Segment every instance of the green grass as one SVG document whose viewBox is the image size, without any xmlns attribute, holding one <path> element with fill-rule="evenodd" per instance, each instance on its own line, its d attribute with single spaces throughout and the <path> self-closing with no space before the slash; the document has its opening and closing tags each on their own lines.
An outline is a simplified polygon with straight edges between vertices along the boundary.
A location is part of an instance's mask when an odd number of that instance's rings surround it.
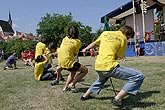
<svg viewBox="0 0 165 110">
<path fill-rule="evenodd" d="M 91 57 L 80 57 L 80 62 L 85 65 L 87 65 L 89 72 L 82 81 L 77 84 L 77 86 L 80 90 L 80 93 L 62 92 L 65 82 L 60 82 L 60 84 L 51 88 L 50 83 L 52 81 L 41 81 L 39 82 L 34 79 L 33 70 L 31 67 L 24 66 L 22 61 L 18 61 L 18 65 L 19 69 L 13 70 L 2 70 L 6 62 L 0 62 L 0 110 L 113 110 L 111 102 L 111 98 L 115 95 L 114 94 L 110 85 L 110 81 L 107 82 L 102 90 L 99 95 L 92 94 L 93 98 L 87 101 L 80 101 L 80 96 L 82 96 L 91 84 L 96 80 L 97 76 L 94 69 L 94 64 L 95 58 Z M 136 96 L 128 95 L 125 100 L 132 110 L 163 110 L 165 107 L 165 56 L 156 56 L 154 57 L 128 57 L 125 62 L 119 61 L 121 65 L 137 69 L 143 72 L 145 76 L 144 82 L 139 92 Z M 112 78 L 115 89 L 119 91 L 124 84 L 126 82 Z M 64 70 L 62 73 L 65 79 L 67 78 L 68 72 Z M 53 64 L 57 64 L 57 60 L 55 59 Z"/>
</svg>

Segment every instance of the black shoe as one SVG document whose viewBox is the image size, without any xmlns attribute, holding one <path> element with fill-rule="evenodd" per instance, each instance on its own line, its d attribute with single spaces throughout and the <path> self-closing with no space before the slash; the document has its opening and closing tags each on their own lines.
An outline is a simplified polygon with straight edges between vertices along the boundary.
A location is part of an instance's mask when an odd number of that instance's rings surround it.
<svg viewBox="0 0 165 110">
<path fill-rule="evenodd" d="M 59 85 L 59 80 L 56 80 L 56 79 L 52 81 L 51 84 L 53 86 L 57 85 L 58 83 Z"/>
<path fill-rule="evenodd" d="M 6 68 L 8 67 L 4 67 L 4 70 L 8 69 Z"/>
<path fill-rule="evenodd" d="M 115 106 L 112 108 L 118 108 L 116 109 L 120 108 L 120 110 L 129 110 L 129 107 L 123 104 L 122 100 L 116 100 L 115 97 L 112 101 L 112 105 Z"/>
<path fill-rule="evenodd" d="M 58 81 L 64 81 L 66 80 L 62 77 L 58 79 L 60 80 Z"/>
<path fill-rule="evenodd" d="M 19 69 L 16 67 L 12 68 L 15 69 Z"/>
<path fill-rule="evenodd" d="M 112 101 L 113 106 L 122 107 L 123 105 L 121 100 L 116 100 L 115 97 Z"/>
<path fill-rule="evenodd" d="M 80 100 L 83 101 L 89 100 L 91 97 L 92 96 L 86 97 L 81 96 Z"/>
</svg>

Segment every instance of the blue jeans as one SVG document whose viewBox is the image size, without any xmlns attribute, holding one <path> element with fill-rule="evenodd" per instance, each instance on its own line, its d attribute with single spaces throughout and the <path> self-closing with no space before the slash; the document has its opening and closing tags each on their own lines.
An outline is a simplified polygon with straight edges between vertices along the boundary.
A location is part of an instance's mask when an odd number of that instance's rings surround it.
<svg viewBox="0 0 165 110">
<path fill-rule="evenodd" d="M 143 83 L 144 77 L 143 73 L 134 69 L 122 66 L 117 66 L 117 67 L 109 71 L 96 71 L 98 74 L 98 78 L 89 88 L 92 93 L 100 94 L 99 93 L 103 86 L 107 81 L 110 77 L 111 77 L 123 80 L 127 80 L 128 82 L 124 85 L 122 89 L 127 92 L 135 95 L 138 91 L 139 90 L 142 83 Z"/>
<path fill-rule="evenodd" d="M 56 71 L 52 70 L 45 70 L 44 69 L 43 74 L 40 79 L 41 81 L 46 80 L 51 80 L 55 77 L 56 77 L 54 73 Z"/>
</svg>

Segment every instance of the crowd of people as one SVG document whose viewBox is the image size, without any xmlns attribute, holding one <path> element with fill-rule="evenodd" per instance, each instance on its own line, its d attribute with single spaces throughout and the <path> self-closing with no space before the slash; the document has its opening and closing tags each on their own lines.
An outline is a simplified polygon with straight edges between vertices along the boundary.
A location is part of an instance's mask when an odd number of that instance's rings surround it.
<svg viewBox="0 0 165 110">
<path fill-rule="evenodd" d="M 34 67 L 33 63 L 34 57 L 35 56 L 34 49 L 30 49 L 32 50 L 26 50 L 21 53 L 21 60 L 25 63 L 23 64 L 29 66 Z"/>
<path fill-rule="evenodd" d="M 127 94 L 137 94 L 143 82 L 144 78 L 143 73 L 137 70 L 120 65 L 117 61 L 118 58 L 122 59 L 124 57 L 127 46 L 127 40 L 134 37 L 134 31 L 132 27 L 126 25 L 120 28 L 119 31 L 105 31 L 93 42 L 83 49 L 81 52 L 85 53 L 89 50 L 94 48 L 98 48 L 98 53 L 97 57 L 95 61 L 95 68 L 97 75 L 98 73 L 98 78 L 80 98 L 83 101 L 91 99 L 91 93 L 99 94 L 102 88 L 110 77 L 128 81 L 124 85 L 122 89 L 116 95 L 112 101 L 113 106 L 124 107 L 123 100 Z M 77 56 L 82 43 L 79 38 L 79 31 L 76 26 L 69 27 L 65 39 L 64 37 L 59 48 L 56 48 L 54 42 L 47 45 L 47 39 L 43 38 L 36 44 L 35 51 L 25 51 L 22 55 L 22 60 L 26 66 L 27 65 L 34 66 L 34 76 L 37 81 L 52 80 L 51 83 L 52 86 L 57 86 L 61 81 L 65 81 L 62 74 L 62 70 L 68 70 L 69 74 L 66 79 L 66 82 L 63 88 L 63 91 L 70 91 L 77 92 L 79 91 L 76 86 L 77 83 L 88 74 L 88 69 L 83 64 L 79 63 Z M 15 52 L 6 60 L 6 65 L 5 69 L 13 67 L 10 65 L 14 64 L 14 68 L 17 68 L 16 63 L 17 57 Z M 51 53 L 57 53 L 58 65 L 53 67 L 50 56 Z M 33 61 L 31 60 L 35 60 L 35 64 L 29 63 Z"/>
</svg>

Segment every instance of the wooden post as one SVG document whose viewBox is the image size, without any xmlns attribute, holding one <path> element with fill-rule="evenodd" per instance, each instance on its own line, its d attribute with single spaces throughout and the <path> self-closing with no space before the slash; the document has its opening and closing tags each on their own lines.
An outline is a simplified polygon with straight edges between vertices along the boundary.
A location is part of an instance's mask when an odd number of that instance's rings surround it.
<svg viewBox="0 0 165 110">
<path fill-rule="evenodd" d="M 145 1 L 141 0 L 141 4 L 142 16 L 142 20 L 143 32 L 143 39 L 145 39 L 145 22 L 144 9 L 143 11 L 144 7 L 144 2 Z"/>
<path fill-rule="evenodd" d="M 133 10 L 133 25 L 135 33 L 134 40 L 135 45 L 136 43 L 136 38 L 137 40 L 136 35 L 136 20 L 135 9 L 135 5 L 134 0 L 132 0 Z M 135 47 L 136 49 L 136 46 Z"/>
</svg>

